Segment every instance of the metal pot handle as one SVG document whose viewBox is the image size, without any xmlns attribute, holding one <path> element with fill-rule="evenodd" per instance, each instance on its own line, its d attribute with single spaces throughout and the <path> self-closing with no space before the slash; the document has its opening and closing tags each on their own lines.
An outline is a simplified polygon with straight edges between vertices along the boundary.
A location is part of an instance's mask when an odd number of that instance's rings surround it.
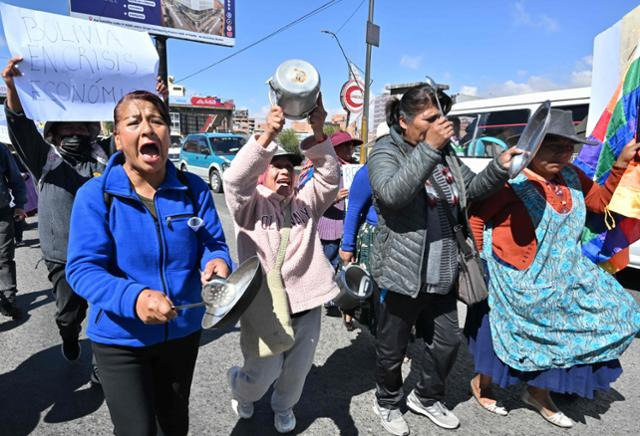
<svg viewBox="0 0 640 436">
<path fill-rule="evenodd" d="M 275 89 L 272 84 L 272 78 L 270 78 L 266 83 L 268 84 L 270 89 L 268 93 L 269 100 L 272 107 L 277 105 L 277 93 Z M 275 102 L 274 104 L 274 100 L 275 98 Z"/>
</svg>

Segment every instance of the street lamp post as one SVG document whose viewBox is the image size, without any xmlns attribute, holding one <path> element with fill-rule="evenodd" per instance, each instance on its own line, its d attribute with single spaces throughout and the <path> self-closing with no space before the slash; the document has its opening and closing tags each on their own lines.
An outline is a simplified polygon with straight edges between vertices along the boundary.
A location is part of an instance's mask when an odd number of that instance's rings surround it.
<svg viewBox="0 0 640 436">
<path fill-rule="evenodd" d="M 321 30 L 321 32 L 329 35 L 333 37 L 336 41 L 341 51 L 349 69 L 350 74 L 353 79 L 358 83 L 357 77 L 354 72 L 352 66 L 351 62 L 347 56 L 345 51 L 339 40 L 338 36 L 333 32 L 328 30 Z M 349 129 L 350 113 L 348 110 L 347 112 L 346 125 L 346 129 Z"/>
<path fill-rule="evenodd" d="M 354 72 L 352 68 L 351 62 L 347 56 L 339 40 L 339 39 L 335 33 L 331 31 L 327 30 L 321 30 L 321 33 L 324 33 L 329 35 L 333 37 L 336 41 L 347 63 L 350 73 L 354 80 L 357 80 L 357 77 Z"/>
</svg>

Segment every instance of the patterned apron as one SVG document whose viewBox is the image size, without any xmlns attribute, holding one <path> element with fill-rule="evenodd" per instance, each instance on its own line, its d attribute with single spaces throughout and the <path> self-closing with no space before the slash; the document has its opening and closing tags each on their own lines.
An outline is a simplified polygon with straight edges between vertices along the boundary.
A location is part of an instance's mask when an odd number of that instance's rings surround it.
<svg viewBox="0 0 640 436">
<path fill-rule="evenodd" d="M 483 256 L 488 261 L 490 320 L 494 348 L 497 356 L 508 366 L 521 371 L 535 371 L 553 368 L 567 368 L 577 365 L 608 361 L 618 358 L 629 345 L 640 328 L 640 307 L 613 277 L 582 255 L 579 241 L 585 220 L 586 208 L 578 177 L 573 169 L 565 167 L 561 173 L 571 193 L 572 209 L 567 213 L 560 213 L 548 204 L 543 196 L 522 173 L 508 182 L 526 207 L 534 225 L 538 251 L 531 266 L 525 270 L 517 270 L 494 256 L 492 250 L 492 228 L 488 222 L 484 233 Z"/>
</svg>

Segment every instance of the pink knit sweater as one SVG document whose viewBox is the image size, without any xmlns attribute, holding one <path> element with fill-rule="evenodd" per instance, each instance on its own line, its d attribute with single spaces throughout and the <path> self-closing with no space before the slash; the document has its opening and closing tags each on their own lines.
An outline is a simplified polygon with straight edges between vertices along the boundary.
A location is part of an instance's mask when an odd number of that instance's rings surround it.
<svg viewBox="0 0 640 436">
<path fill-rule="evenodd" d="M 292 195 L 292 227 L 282 269 L 282 274 L 292 314 L 318 307 L 335 297 L 340 292 L 334 280 L 334 273 L 323 252 L 317 232 L 317 221 L 336 198 L 340 176 L 338 163 L 330 139 L 315 145 L 312 137 L 302 143 L 303 152 L 313 163 L 316 168 L 312 179 Z M 240 150 L 223 176 L 225 199 L 235 223 L 239 261 L 241 262 L 254 255 L 258 256 L 265 272 L 273 268 L 280 238 L 279 230 L 284 221 L 283 202 L 286 198 L 258 183 L 259 176 L 266 171 L 276 149 L 275 142 L 264 148 L 253 137 Z"/>
</svg>

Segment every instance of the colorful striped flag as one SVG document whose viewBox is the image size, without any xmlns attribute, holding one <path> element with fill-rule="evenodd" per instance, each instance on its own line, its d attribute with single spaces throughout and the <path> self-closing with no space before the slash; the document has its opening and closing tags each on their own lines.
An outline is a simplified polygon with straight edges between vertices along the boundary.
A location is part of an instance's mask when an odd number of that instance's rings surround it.
<svg viewBox="0 0 640 436">
<path fill-rule="evenodd" d="M 598 121 L 589 139 L 598 140 L 599 146 L 584 146 L 574 163 L 602 186 L 608 176 L 612 167 L 623 148 L 629 143 L 635 141 L 638 124 L 638 107 L 640 100 L 640 48 L 636 46 L 627 69 L 615 92 Z M 640 225 L 638 220 L 611 213 L 609 219 L 614 221 L 607 226 L 603 215 L 590 214 L 585 231 L 582 237 L 583 253 L 594 262 L 611 272 L 619 271 L 628 264 L 628 246 L 640 238 Z"/>
</svg>

